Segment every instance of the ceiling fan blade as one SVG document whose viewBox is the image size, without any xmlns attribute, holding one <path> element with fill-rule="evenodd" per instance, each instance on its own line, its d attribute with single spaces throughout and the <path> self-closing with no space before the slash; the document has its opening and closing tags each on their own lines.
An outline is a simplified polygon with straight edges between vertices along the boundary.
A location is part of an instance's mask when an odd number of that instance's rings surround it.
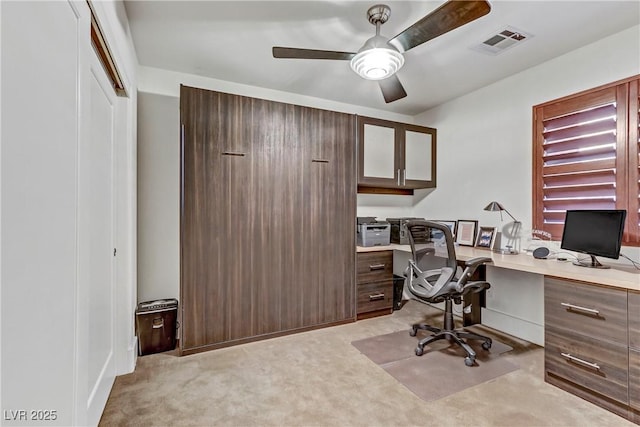
<svg viewBox="0 0 640 427">
<path fill-rule="evenodd" d="M 272 53 L 274 58 L 312 59 L 342 60 L 349 60 L 357 53 L 309 49 L 281 47 L 272 47 Z"/>
<path fill-rule="evenodd" d="M 407 94 L 396 74 L 392 75 L 392 76 L 382 80 L 379 80 L 379 84 L 384 98 L 386 103 L 390 103 L 397 100 L 401 99 L 407 96 Z"/>
<path fill-rule="evenodd" d="M 394 37 L 388 42 L 402 52 L 406 52 L 410 49 L 459 27 L 477 19 L 489 13 L 491 9 L 490 4 L 486 1 L 464 1 L 450 0 L 445 3 Z"/>
</svg>

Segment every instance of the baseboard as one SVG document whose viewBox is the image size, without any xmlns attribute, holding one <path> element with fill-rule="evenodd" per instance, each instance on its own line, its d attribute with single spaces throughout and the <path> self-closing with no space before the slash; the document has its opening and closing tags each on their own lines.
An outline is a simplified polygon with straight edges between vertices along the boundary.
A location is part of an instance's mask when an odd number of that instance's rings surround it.
<svg viewBox="0 0 640 427">
<path fill-rule="evenodd" d="M 518 318 L 508 314 L 486 308 L 482 308 L 482 324 L 492 328 L 509 334 L 513 336 L 533 343 L 544 347 L 544 325 L 539 325 L 523 319 Z"/>
<path fill-rule="evenodd" d="M 138 355 L 138 340 L 137 336 L 134 336 L 131 341 L 128 347 L 127 352 L 126 365 L 127 373 L 132 373 L 135 369 L 136 364 Z"/>
</svg>

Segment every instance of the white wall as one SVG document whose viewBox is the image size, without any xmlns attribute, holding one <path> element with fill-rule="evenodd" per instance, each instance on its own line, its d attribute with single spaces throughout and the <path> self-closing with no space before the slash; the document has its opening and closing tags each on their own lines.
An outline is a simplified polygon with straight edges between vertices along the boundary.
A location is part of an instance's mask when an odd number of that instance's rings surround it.
<svg viewBox="0 0 640 427">
<path fill-rule="evenodd" d="M 0 401 L 4 424 L 84 425 L 97 423 L 100 413 L 89 415 L 87 406 L 91 400 L 88 389 L 90 360 L 88 322 L 99 321 L 88 307 L 87 268 L 81 268 L 79 252 L 96 227 L 79 216 L 92 203 L 79 188 L 90 188 L 81 166 L 83 150 L 91 144 L 88 132 L 89 104 L 88 79 L 90 55 L 89 10 L 86 2 L 24 2 L 0 2 L 2 39 L 1 177 L 1 281 L 2 395 Z M 135 158 L 136 61 L 122 2 L 94 2 L 96 13 L 130 95 L 128 99 L 118 99 L 117 138 L 115 157 L 118 179 L 114 184 L 117 194 L 117 287 L 115 299 L 115 357 L 117 374 L 131 372 L 135 363 L 135 340 L 133 328 L 133 309 L 135 305 Z M 41 421 L 31 418 L 28 412 L 14 420 L 4 419 L 8 411 L 39 409 L 56 411 L 55 419 Z"/>
<path fill-rule="evenodd" d="M 305 106 L 368 116 L 408 123 L 413 123 L 413 117 L 320 99 L 181 73 L 147 67 L 139 67 L 139 86 L 138 179 L 138 300 L 142 301 L 160 298 L 179 298 L 179 94 L 180 84 L 207 89 Z M 402 196 L 358 195 L 358 216 L 372 215 L 380 218 L 405 216 L 412 206 L 412 198 Z"/>
<path fill-rule="evenodd" d="M 138 141 L 138 250 L 138 300 L 145 301 L 166 298 L 179 298 L 180 266 L 179 234 L 180 160 L 179 99 L 175 97 L 145 93 L 140 93 L 138 97 L 139 136 Z"/>
<path fill-rule="evenodd" d="M 618 80 L 640 74 L 640 27 L 636 26 L 522 72 L 430 110 L 416 117 L 416 122 L 438 128 L 438 188 L 415 204 L 412 214 L 429 218 L 452 219 L 478 219 L 480 225 L 503 227 L 509 219 L 501 223 L 499 213 L 482 211 L 489 201 L 497 200 L 523 223 L 523 249 L 531 231 L 532 211 L 532 107 L 537 104 Z M 487 310 L 492 312 L 482 316 L 493 326 L 511 332 L 514 320 L 520 322 L 523 330 L 531 330 L 525 338 L 540 344 L 542 317 L 542 292 L 540 280 L 517 280 L 499 269 L 495 269 L 491 282 L 494 287 L 491 298 L 487 298 Z M 624 248 L 623 252 L 639 260 L 640 252 L 637 248 Z M 505 290 L 516 285 L 517 291 L 509 292 Z M 524 324 L 540 326 L 529 328 Z"/>
</svg>

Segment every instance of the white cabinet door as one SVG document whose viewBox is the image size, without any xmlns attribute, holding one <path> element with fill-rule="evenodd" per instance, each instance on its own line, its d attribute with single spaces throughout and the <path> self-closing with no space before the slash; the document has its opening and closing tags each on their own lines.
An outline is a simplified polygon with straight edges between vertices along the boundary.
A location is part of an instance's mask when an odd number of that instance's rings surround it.
<svg viewBox="0 0 640 427">
<path fill-rule="evenodd" d="M 417 132 L 413 131 L 406 131 L 405 136 L 405 167 L 404 180 L 432 181 L 433 177 L 432 164 L 432 135 L 428 133 Z"/>
<path fill-rule="evenodd" d="M 366 124 L 364 126 L 363 148 L 364 152 L 363 170 L 365 177 L 369 177 L 395 179 L 397 172 L 395 166 L 395 128 Z"/>
</svg>

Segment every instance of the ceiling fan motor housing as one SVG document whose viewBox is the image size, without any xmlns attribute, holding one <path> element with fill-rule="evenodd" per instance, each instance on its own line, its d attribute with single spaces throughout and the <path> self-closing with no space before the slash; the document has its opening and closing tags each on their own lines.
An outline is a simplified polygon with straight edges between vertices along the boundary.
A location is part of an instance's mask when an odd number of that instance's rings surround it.
<svg viewBox="0 0 640 427">
<path fill-rule="evenodd" d="M 367 13 L 367 17 L 370 23 L 374 25 L 379 24 L 377 23 L 383 24 L 389 20 L 390 14 L 390 7 L 386 5 L 382 4 L 378 4 L 373 6 L 368 9 Z"/>
</svg>

